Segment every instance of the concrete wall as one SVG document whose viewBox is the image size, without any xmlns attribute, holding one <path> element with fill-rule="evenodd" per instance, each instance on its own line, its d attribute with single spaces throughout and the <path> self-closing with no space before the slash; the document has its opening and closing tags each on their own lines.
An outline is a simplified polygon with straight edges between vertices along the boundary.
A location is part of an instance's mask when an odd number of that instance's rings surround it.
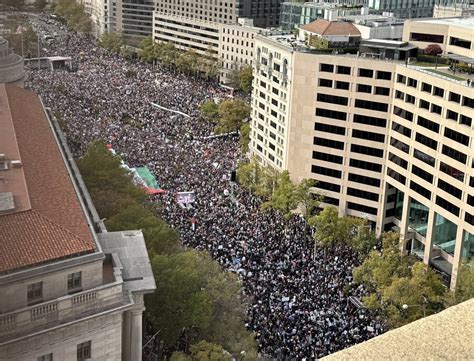
<svg viewBox="0 0 474 361">
<path fill-rule="evenodd" d="M 12 311 L 27 307 L 27 286 L 34 283 L 43 282 L 43 301 L 52 300 L 67 295 L 67 283 L 68 275 L 75 272 L 82 271 L 82 289 L 85 290 L 96 287 L 102 284 L 102 261 L 96 261 L 82 265 L 68 268 L 64 270 L 54 272 L 40 276 L 27 278 L 27 279 L 0 286 L 0 315 Z"/>
<path fill-rule="evenodd" d="M 20 342 L 5 346 L 0 348 L 0 360 L 5 361 L 37 361 L 38 357 L 51 353 L 53 353 L 53 359 L 63 361 L 77 361 L 77 345 L 83 342 L 91 341 L 91 360 L 98 361 L 116 361 L 122 359 L 122 313 L 117 312 L 77 323 L 73 325 L 68 325 L 54 331 L 49 332 L 40 336 L 30 337 Z"/>
</svg>

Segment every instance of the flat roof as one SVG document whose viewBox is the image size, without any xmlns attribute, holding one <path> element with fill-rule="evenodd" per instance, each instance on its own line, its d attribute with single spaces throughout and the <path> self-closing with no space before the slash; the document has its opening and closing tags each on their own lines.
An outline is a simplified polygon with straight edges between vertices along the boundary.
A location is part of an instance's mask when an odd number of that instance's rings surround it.
<svg viewBox="0 0 474 361">
<path fill-rule="evenodd" d="M 14 207 L 0 214 L 0 273 L 5 273 L 78 255 L 96 252 L 96 245 L 85 214 L 59 147 L 40 100 L 34 92 L 11 85 L 0 84 L 0 145 L 0 153 L 9 161 L 8 169 L 0 171 L 0 176 L 9 181 L 0 183 L 0 193 L 13 193 Z"/>
<path fill-rule="evenodd" d="M 441 312 L 413 322 L 393 330 L 374 338 L 323 358 L 322 360 L 348 361 L 357 360 L 402 360 L 406 361 L 423 360 L 472 360 L 474 353 L 474 298 L 449 308 Z"/>
<path fill-rule="evenodd" d="M 446 25 L 451 26 L 462 27 L 462 28 L 474 30 L 474 17 L 461 18 L 457 17 L 458 18 L 439 18 L 414 20 L 410 20 L 410 21 L 417 22 L 433 24 Z"/>
</svg>

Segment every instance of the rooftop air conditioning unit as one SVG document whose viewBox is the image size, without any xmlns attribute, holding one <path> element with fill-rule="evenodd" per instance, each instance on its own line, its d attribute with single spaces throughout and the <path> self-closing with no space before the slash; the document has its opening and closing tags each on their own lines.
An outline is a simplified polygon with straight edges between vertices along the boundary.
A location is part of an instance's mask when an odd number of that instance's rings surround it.
<svg viewBox="0 0 474 361">
<path fill-rule="evenodd" d="M 22 167 L 22 163 L 21 160 L 12 160 L 11 163 L 12 168 L 20 168 Z"/>
<path fill-rule="evenodd" d="M 0 158 L 0 171 L 8 170 L 8 161 L 6 160 L 1 160 Z"/>
</svg>

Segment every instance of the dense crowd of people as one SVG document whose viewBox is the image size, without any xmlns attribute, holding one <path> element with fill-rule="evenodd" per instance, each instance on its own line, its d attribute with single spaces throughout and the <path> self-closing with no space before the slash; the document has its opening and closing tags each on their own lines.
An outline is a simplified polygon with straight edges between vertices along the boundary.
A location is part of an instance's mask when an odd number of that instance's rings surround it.
<svg viewBox="0 0 474 361">
<path fill-rule="evenodd" d="M 275 211 L 260 212 L 260 199 L 230 181 L 230 174 L 242 156 L 239 149 L 238 139 L 230 137 L 211 137 L 213 125 L 199 117 L 199 106 L 204 101 L 228 96 L 225 90 L 213 83 L 183 75 L 160 66 L 156 67 L 136 61 L 132 61 L 110 54 L 75 35 L 71 35 L 66 39 L 59 40 L 45 52 L 50 55 L 71 56 L 79 65 L 78 72 L 37 70 L 31 70 L 28 87 L 38 92 L 65 128 L 68 141 L 75 155 L 81 155 L 90 141 L 100 138 L 111 144 L 130 166 L 148 166 L 166 192 L 152 197 L 161 205 L 161 215 L 170 225 L 179 229 L 182 243 L 200 250 L 206 250 L 227 270 L 238 273 L 243 280 L 243 292 L 249 301 L 246 325 L 256 336 L 260 353 L 276 358 L 306 360 L 314 359 L 368 339 L 382 331 L 381 322 L 366 310 L 353 307 L 348 300 L 349 295 L 360 297 L 364 289 L 352 283 L 352 268 L 359 263 L 356 254 L 342 247 L 329 249 L 314 247 L 312 232 L 303 219 L 297 216 L 287 220 Z M 176 203 L 174 194 L 181 191 L 195 191 L 196 200 L 189 209 Z M 189 117 L 158 108 L 150 103 L 186 113 Z"/>
</svg>

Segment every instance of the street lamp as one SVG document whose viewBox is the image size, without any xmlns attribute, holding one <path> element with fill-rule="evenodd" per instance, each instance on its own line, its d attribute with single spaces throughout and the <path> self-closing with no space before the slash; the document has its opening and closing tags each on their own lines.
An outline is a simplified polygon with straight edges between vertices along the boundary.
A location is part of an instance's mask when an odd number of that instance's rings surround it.
<svg viewBox="0 0 474 361">
<path fill-rule="evenodd" d="M 426 306 L 427 300 L 424 296 L 423 298 L 423 302 L 420 306 L 420 304 L 416 304 L 412 305 L 403 304 L 402 307 L 403 310 L 407 310 L 408 308 L 415 307 L 421 307 L 423 311 L 423 317 L 426 317 Z"/>
</svg>

